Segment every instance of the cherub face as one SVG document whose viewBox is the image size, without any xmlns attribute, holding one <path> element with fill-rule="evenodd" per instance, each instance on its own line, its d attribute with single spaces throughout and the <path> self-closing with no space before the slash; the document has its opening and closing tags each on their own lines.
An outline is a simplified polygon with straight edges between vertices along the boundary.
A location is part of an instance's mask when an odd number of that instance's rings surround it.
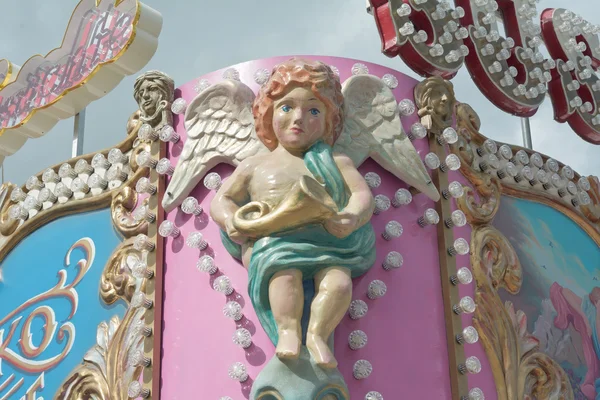
<svg viewBox="0 0 600 400">
<path fill-rule="evenodd" d="M 273 114 L 273 130 L 280 145 L 289 150 L 302 151 L 308 150 L 313 144 L 324 136 L 326 127 L 326 107 L 314 94 L 311 90 L 301 87 L 297 87 L 290 91 L 282 98 L 275 102 Z"/>
<path fill-rule="evenodd" d="M 451 106 L 452 106 L 451 101 L 452 98 L 449 92 L 444 88 L 440 88 L 432 91 L 431 96 L 432 100 L 430 105 L 435 113 L 445 119 L 449 117 L 452 113 Z"/>
<path fill-rule="evenodd" d="M 152 116 L 156 111 L 158 103 L 161 99 L 161 93 L 158 87 L 154 82 L 150 81 L 146 81 L 141 84 L 139 91 L 138 101 L 140 109 L 144 112 L 146 116 Z"/>
</svg>

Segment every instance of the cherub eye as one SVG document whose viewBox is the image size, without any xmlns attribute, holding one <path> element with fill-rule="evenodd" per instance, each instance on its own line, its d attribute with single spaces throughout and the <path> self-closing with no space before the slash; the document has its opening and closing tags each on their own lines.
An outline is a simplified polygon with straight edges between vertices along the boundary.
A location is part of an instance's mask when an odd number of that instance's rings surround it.
<svg viewBox="0 0 600 400">
<path fill-rule="evenodd" d="M 292 108 L 288 105 L 283 105 L 281 108 L 282 111 L 286 113 L 290 111 L 291 109 Z"/>
<path fill-rule="evenodd" d="M 320 111 L 316 108 L 312 108 L 311 110 L 310 108 L 310 113 L 314 116 L 318 115 L 319 113 L 320 115 Z"/>
</svg>

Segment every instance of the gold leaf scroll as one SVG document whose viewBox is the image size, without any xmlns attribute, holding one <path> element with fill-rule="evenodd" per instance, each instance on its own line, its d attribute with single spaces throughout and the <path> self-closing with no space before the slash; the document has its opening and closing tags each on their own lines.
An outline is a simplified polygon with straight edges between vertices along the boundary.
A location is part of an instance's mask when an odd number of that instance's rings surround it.
<svg viewBox="0 0 600 400">
<path fill-rule="evenodd" d="M 457 155 L 461 161 L 460 171 L 473 185 L 475 191 L 468 187 L 464 188 L 465 194 L 457 200 L 457 205 L 465 214 L 469 223 L 473 225 L 478 225 L 490 223 L 499 209 L 500 199 L 502 189 L 500 181 L 486 173 L 476 170 L 473 166 L 475 147 L 482 144 L 485 139 L 479 132 L 480 126 L 480 119 L 473 109 L 468 104 L 458 103 L 456 107 L 456 114 L 458 141 L 450 146 L 451 151 Z"/>
<path fill-rule="evenodd" d="M 108 322 L 101 322 L 97 330 L 97 344 L 87 352 L 82 364 L 77 367 L 60 387 L 55 397 L 58 400 L 86 400 L 90 399 L 107 400 L 125 400 L 129 398 L 127 394 L 128 386 L 131 381 L 139 379 L 143 368 L 130 366 L 127 361 L 130 355 L 136 351 L 143 349 L 144 338 L 140 332 L 144 320 L 145 308 L 134 308 L 129 306 L 122 321 L 116 315 Z M 133 247 L 133 239 L 127 239 L 113 252 L 106 265 L 102 274 L 100 292 L 101 297 L 106 304 L 112 304 L 121 299 L 129 304 L 134 293 L 138 290 L 143 290 L 145 280 L 135 278 L 131 273 L 131 268 L 137 261 L 142 260 L 145 255 Z"/>
<path fill-rule="evenodd" d="M 491 226 L 482 226 L 473 228 L 471 242 L 472 246 L 471 261 L 473 271 L 477 284 L 475 295 L 476 309 L 473 322 L 478 331 L 493 372 L 499 400 L 517 400 L 532 399 L 545 400 L 560 399 L 569 400 L 573 399 L 573 392 L 565 371 L 553 360 L 539 350 L 539 341 L 527 331 L 526 315 L 520 310 L 516 311 L 510 302 L 503 303 L 497 291 L 501 288 L 513 295 L 518 293 L 522 284 L 522 269 L 514 249 L 503 234 Z"/>
</svg>

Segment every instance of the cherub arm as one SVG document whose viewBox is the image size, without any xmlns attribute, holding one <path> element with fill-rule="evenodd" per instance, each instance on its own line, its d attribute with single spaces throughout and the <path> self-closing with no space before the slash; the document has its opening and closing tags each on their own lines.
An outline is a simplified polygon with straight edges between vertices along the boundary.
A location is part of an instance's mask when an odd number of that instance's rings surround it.
<svg viewBox="0 0 600 400">
<path fill-rule="evenodd" d="M 335 153 L 334 159 L 341 173 L 350 192 L 350 196 L 346 207 L 330 220 L 325 222 L 325 228 L 331 233 L 339 237 L 345 237 L 370 221 L 375 206 L 373 197 L 370 189 L 363 177 L 355 167 L 351 158 L 344 154 L 340 153 Z"/>
<path fill-rule="evenodd" d="M 236 211 L 243 205 L 249 201 L 250 196 L 248 190 L 248 185 L 254 169 L 254 157 L 250 157 L 241 162 L 229 178 L 225 180 L 211 203 L 210 214 L 214 221 L 231 236 L 232 232 L 231 220 Z"/>
</svg>

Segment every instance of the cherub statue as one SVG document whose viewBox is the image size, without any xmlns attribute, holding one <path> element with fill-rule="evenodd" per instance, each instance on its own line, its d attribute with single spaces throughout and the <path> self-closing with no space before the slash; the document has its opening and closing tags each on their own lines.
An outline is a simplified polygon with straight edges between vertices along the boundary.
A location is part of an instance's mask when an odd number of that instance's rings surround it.
<svg viewBox="0 0 600 400">
<path fill-rule="evenodd" d="M 283 362 L 300 357 L 304 342 L 314 364 L 326 371 L 335 370 L 337 363 L 328 340 L 348 309 L 352 296 L 352 279 L 367 272 L 375 261 L 375 235 L 370 222 L 374 207 L 371 191 L 357 168 L 369 156 L 400 178 L 436 200 L 440 198 L 412 144 L 402 130 L 393 93 L 379 78 L 369 75 L 354 76 L 344 83 L 343 90 L 338 76 L 325 63 L 294 58 L 276 66 L 256 97 L 246 85 L 237 81 L 227 80 L 206 90 L 190 103 L 184 119 L 188 137 L 163 201 L 165 210 L 173 209 L 194 188 L 206 171 L 222 161 L 238 166 L 222 185 L 211 204 L 210 214 L 222 230 L 222 239 L 228 251 L 242 262 L 249 272 L 249 295 L 262 325 L 276 347 L 277 358 Z M 314 283 L 314 291 L 307 326 L 302 326 L 305 297 L 313 295 L 313 289 L 305 289 Z"/>
</svg>

